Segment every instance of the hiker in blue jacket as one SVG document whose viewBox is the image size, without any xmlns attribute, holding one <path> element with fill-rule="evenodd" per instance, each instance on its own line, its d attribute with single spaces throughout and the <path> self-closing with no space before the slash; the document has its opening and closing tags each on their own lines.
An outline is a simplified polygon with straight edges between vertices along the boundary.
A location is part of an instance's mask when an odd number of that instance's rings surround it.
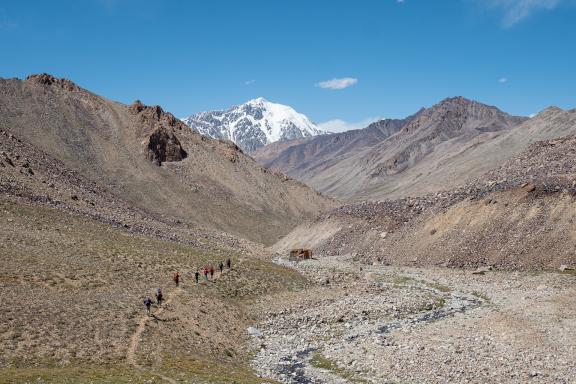
<svg viewBox="0 0 576 384">
<path fill-rule="evenodd" d="M 152 302 L 151 298 L 147 296 L 144 300 L 144 304 L 146 307 L 147 315 L 150 316 L 151 314 L 151 306 Z"/>
</svg>

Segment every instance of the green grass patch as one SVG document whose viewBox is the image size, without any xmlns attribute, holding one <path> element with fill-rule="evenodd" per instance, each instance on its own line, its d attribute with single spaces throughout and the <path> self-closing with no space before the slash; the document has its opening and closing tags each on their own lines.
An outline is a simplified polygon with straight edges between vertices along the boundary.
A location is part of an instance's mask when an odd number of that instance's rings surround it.
<svg viewBox="0 0 576 384">
<path fill-rule="evenodd" d="M 329 359 L 323 355 L 320 351 L 315 351 L 310 361 L 310 363 L 313 367 L 329 371 L 338 376 L 349 381 L 356 383 L 369 383 L 365 380 L 357 377 L 354 373 L 347 369 L 339 367 L 335 362 Z"/>
<path fill-rule="evenodd" d="M 407 284 L 416 282 L 417 280 L 411 277 L 407 276 L 396 276 L 392 279 L 391 283 L 395 285 L 407 285 Z"/>
<path fill-rule="evenodd" d="M 222 361 L 206 360 L 201 360 L 186 358 L 165 358 L 159 369 L 164 374 L 175 380 L 186 380 L 194 383 L 227 384 L 231 383 L 244 384 L 259 384 L 263 383 L 280 384 L 276 381 L 268 378 L 260 378 L 256 374 L 249 366 Z"/>
<path fill-rule="evenodd" d="M 491 303 L 491 301 L 489 297 L 484 293 L 479 291 L 473 291 L 472 294 L 474 296 L 478 298 L 479 298 L 487 303 Z"/>
<path fill-rule="evenodd" d="M 435 281 L 431 282 L 414 278 L 409 276 L 400 275 L 398 276 L 389 277 L 387 276 L 383 276 L 378 280 L 386 282 L 399 287 L 404 286 L 410 285 L 421 284 L 441 292 L 447 293 L 452 291 L 451 288 Z"/>
<path fill-rule="evenodd" d="M 430 295 L 429 300 L 429 301 L 422 305 L 420 309 L 422 311 L 426 311 L 437 310 L 442 308 L 446 305 L 446 301 L 444 297 L 440 296 L 434 296 Z"/>
<path fill-rule="evenodd" d="M 439 309 L 443 308 L 446 304 L 446 301 L 444 297 L 440 296 L 436 296 L 433 300 L 434 302 L 433 306 L 434 308 L 432 309 Z"/>
<path fill-rule="evenodd" d="M 420 281 L 424 284 L 431 288 L 441 292 L 447 293 L 452 291 L 453 290 L 449 287 L 444 285 L 437 282 L 432 282 Z"/>
<path fill-rule="evenodd" d="M 42 383 L 59 384 L 94 383 L 140 383 L 151 380 L 154 382 L 161 382 L 160 378 L 156 375 L 139 371 L 133 368 L 123 367 L 89 366 L 78 366 L 56 367 L 51 366 L 49 367 L 30 367 L 4 368 L 0 369 L 0 384 L 19 383 L 31 383 L 38 384 Z"/>
</svg>

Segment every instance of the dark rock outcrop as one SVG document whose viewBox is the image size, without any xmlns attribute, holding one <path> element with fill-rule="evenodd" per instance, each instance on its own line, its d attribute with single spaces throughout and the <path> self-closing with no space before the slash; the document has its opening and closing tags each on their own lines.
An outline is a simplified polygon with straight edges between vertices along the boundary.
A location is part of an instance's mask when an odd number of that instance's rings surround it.
<svg viewBox="0 0 576 384">
<path fill-rule="evenodd" d="M 139 100 L 136 100 L 129 108 L 130 112 L 138 117 L 139 121 L 143 123 L 148 123 L 151 127 L 160 126 L 173 128 L 179 130 L 184 128 L 188 128 L 185 124 L 176 118 L 170 113 L 165 111 L 159 106 L 148 106 L 144 104 Z"/>
<path fill-rule="evenodd" d="M 159 165 L 164 162 L 169 162 L 180 161 L 186 157 L 187 153 L 182 147 L 174 132 L 164 127 L 160 127 L 150 135 L 147 147 L 148 148 L 147 157 L 149 160 Z"/>
<path fill-rule="evenodd" d="M 49 86 L 54 85 L 68 91 L 74 91 L 80 89 L 76 84 L 69 80 L 64 78 L 57 78 L 49 74 L 44 73 L 40 74 L 34 74 L 27 77 L 26 81 L 43 85 L 47 85 Z"/>
<path fill-rule="evenodd" d="M 166 112 L 159 106 L 146 106 L 140 100 L 136 100 L 133 104 L 129 106 L 129 111 L 136 116 L 138 122 L 143 126 L 149 128 L 143 133 L 148 137 L 144 142 L 146 149 L 146 158 L 160 166 L 164 162 L 169 162 L 180 161 L 188 155 L 175 134 L 175 130 L 181 130 L 185 125 L 171 114 Z"/>
</svg>

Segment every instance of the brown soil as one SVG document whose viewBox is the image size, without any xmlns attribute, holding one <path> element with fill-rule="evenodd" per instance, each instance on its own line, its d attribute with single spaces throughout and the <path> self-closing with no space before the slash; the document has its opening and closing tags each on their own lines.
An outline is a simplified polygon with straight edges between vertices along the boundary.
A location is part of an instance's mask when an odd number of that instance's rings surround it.
<svg viewBox="0 0 576 384">
<path fill-rule="evenodd" d="M 264 243 L 272 243 L 301 221 L 333 205 L 333 202 L 300 183 L 285 177 L 279 177 L 258 165 L 231 143 L 215 140 L 199 135 L 158 106 L 149 107 L 137 102 L 130 106 L 117 103 L 91 93 L 66 80 L 54 78 L 48 75 L 38 75 L 23 81 L 15 79 L 0 79 L 0 130 L 35 148 L 25 155 L 30 162 L 41 162 L 45 156 L 58 161 L 68 170 L 76 172 L 133 206 L 156 215 L 161 215 L 195 226 L 220 230 Z M 12 158 L 16 157 L 9 145 L 4 151 Z M 42 178 L 48 183 L 53 182 L 51 173 Z"/>
<path fill-rule="evenodd" d="M 0 382 L 26 382 L 40 377 L 49 382 L 90 381 L 122 382 L 166 377 L 173 380 L 191 380 L 195 382 L 259 382 L 248 365 L 249 353 L 244 344 L 246 327 L 252 322 L 252 316 L 244 307 L 255 298 L 266 293 L 303 288 L 307 282 L 297 274 L 262 260 L 248 250 L 218 242 L 209 247 L 191 245 L 185 241 L 169 241 L 150 235 L 135 234 L 74 214 L 11 199 L 3 199 L 0 203 L 0 250 L 3 266 L 0 276 L 0 292 L 6 305 L 0 315 Z M 213 282 L 197 285 L 193 283 L 193 271 L 207 264 L 215 264 L 231 256 L 233 269 Z M 142 301 L 145 295 L 153 295 L 157 286 L 168 292 L 168 302 L 153 310 L 155 317 L 147 319 Z M 171 272 L 179 270 L 182 277 L 182 287 L 172 292 Z M 129 366 L 140 368 L 135 371 L 129 370 Z"/>
</svg>

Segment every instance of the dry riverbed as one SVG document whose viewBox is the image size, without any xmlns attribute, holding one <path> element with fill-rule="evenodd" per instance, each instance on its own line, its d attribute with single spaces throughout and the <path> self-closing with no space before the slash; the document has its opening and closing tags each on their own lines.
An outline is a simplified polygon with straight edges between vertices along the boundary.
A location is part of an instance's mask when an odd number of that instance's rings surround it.
<svg viewBox="0 0 576 384">
<path fill-rule="evenodd" d="M 379 266 L 358 266 L 345 257 L 314 260 L 293 264 L 281 259 L 276 262 L 296 268 L 318 284 L 308 290 L 268 296 L 257 303 L 255 310 L 263 314 L 259 322 L 249 329 L 257 353 L 252 364 L 260 375 L 288 383 L 576 383 L 576 278 L 573 274 L 514 272 L 488 272 L 483 275 L 473 275 L 470 271 Z"/>
</svg>

